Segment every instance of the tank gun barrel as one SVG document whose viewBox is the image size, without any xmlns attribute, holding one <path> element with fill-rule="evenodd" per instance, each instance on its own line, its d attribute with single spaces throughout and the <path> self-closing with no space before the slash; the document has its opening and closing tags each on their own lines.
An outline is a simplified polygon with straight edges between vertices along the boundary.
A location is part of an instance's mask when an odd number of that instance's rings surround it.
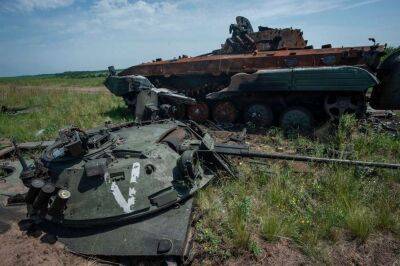
<svg viewBox="0 0 400 266">
<path fill-rule="evenodd" d="M 281 160 L 300 161 L 304 162 L 327 163 L 335 163 L 347 165 L 370 167 L 384 168 L 389 169 L 400 169 L 400 164 L 394 163 L 372 162 L 366 161 L 352 160 L 331 158 L 313 157 L 311 156 L 295 155 L 279 153 L 270 153 L 251 151 L 247 149 L 235 149 L 216 146 L 213 152 L 217 152 L 219 154 L 235 156 L 252 158 L 256 158 L 275 159 Z"/>
</svg>

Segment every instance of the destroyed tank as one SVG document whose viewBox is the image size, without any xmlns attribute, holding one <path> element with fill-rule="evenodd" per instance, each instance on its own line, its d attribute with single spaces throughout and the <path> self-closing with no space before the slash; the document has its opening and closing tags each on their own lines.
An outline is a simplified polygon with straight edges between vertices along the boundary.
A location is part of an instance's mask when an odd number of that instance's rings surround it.
<svg viewBox="0 0 400 266">
<path fill-rule="evenodd" d="M 219 91 L 207 94 L 203 103 L 190 100 L 191 98 L 170 90 L 157 88 L 144 77 L 134 75 L 121 77 L 112 72 L 105 82 L 106 86 L 116 95 L 123 96 L 128 93 L 133 96 L 127 103 L 131 108 L 135 109 L 139 91 L 152 90 L 159 94 L 162 105 L 172 107 L 176 118 L 184 118 L 185 110 L 188 110 L 188 118 L 197 121 L 205 121 L 210 115 L 219 124 L 226 124 L 243 123 L 260 127 L 268 127 L 272 125 L 279 125 L 285 129 L 293 129 L 311 133 L 313 129 L 329 121 L 336 121 L 344 114 L 355 114 L 360 117 L 364 117 L 367 107 L 368 99 L 372 108 L 381 109 L 400 109 L 400 51 L 396 51 L 387 58 L 377 69 L 378 77 L 364 68 L 352 66 L 319 67 L 307 68 L 288 68 L 260 70 L 252 74 L 240 73 L 233 75 L 229 86 Z M 367 91 L 372 88 L 372 98 L 367 98 Z M 209 107 L 212 111 L 211 115 L 207 114 Z"/>
<path fill-rule="evenodd" d="M 252 74 L 260 70 L 330 67 L 343 66 L 357 66 L 376 74 L 380 59 L 384 54 L 385 46 L 376 44 L 374 39 L 370 39 L 374 44 L 370 46 L 333 48 L 329 45 L 324 45 L 319 49 L 314 49 L 303 37 L 303 32 L 298 29 L 287 28 L 283 29 L 277 29 L 259 26 L 258 31 L 254 31 L 250 23 L 246 18 L 238 16 L 235 24 L 230 25 L 229 31 L 233 35 L 225 41 L 221 48 L 210 53 L 194 57 L 180 56 L 171 60 L 165 60 L 157 59 L 152 62 L 140 64 L 126 69 L 117 74 L 121 77 L 135 75 L 143 76 L 149 79 L 151 83 L 158 87 L 171 89 L 196 99 L 197 103 L 186 110 L 186 117 L 201 122 L 210 118 L 214 118 L 212 114 L 218 114 L 218 108 L 214 110 L 215 104 L 208 102 L 206 95 L 220 90 L 229 86 L 232 76 L 239 73 Z M 134 106 L 135 95 L 131 93 L 125 93 L 123 96 L 128 106 Z M 280 93 L 280 98 L 285 100 L 288 91 L 284 88 Z M 322 110 L 309 110 L 313 115 Z M 220 116 L 217 121 L 224 120 Z M 318 89 L 312 88 L 318 93 Z M 325 99 L 317 100 L 324 102 Z"/>
<path fill-rule="evenodd" d="M 211 180 L 218 170 L 229 169 L 229 164 L 219 154 L 197 153 L 197 150 L 209 150 L 213 144 L 212 139 L 197 127 L 175 121 L 170 120 L 156 123 L 131 123 L 115 126 L 109 126 L 86 132 L 74 127 L 60 131 L 60 135 L 53 144 L 49 146 L 34 164 L 23 163 L 24 167 L 13 168 L 20 174 L 20 182 L 29 189 L 23 192 L 22 202 L 26 203 L 29 220 L 23 221 L 29 224 L 30 230 L 39 225 L 48 234 L 54 236 L 70 250 L 76 253 L 87 255 L 118 256 L 158 256 L 171 257 L 185 261 L 189 253 L 188 231 L 193 204 L 192 195 Z M 6 176 L 9 183 L 12 178 L 11 186 L 19 179 Z M 2 168 L 9 171 L 13 165 Z"/>
<path fill-rule="evenodd" d="M 51 243 L 58 241 L 64 244 L 69 251 L 92 259 L 95 255 L 107 262 L 128 262 L 136 258 L 148 258 L 164 260 L 169 264 L 190 262 L 193 255 L 191 226 L 194 194 L 211 182 L 219 172 L 236 177 L 236 172 L 225 156 L 232 156 L 343 164 L 399 169 L 400 164 L 365 162 L 282 154 L 253 152 L 246 145 L 232 145 L 216 143 L 213 138 L 194 123 L 184 123 L 174 120 L 154 121 L 156 122 L 128 123 L 104 127 L 86 132 L 72 127 L 61 131 L 59 136 L 34 163 L 27 163 L 20 157 L 21 165 L 14 163 L 0 163 L 0 168 L 6 169 L 9 173 L 0 184 L 0 214 L 0 228 L 3 232 L 8 230 L 12 221 L 17 222 L 22 230 L 26 230 L 29 236 L 42 235 L 46 242 Z M 3 198 L 8 198 L 4 207 Z"/>
<path fill-rule="evenodd" d="M 0 184 L 0 213 L 8 215 L 14 211 L 18 214 L 24 213 L 14 205 L 25 204 L 26 208 L 27 218 L 20 217 L 19 225 L 22 230 L 27 230 L 29 235 L 41 235 L 44 231 L 46 241 L 52 243 L 59 241 L 65 245 L 69 251 L 90 257 L 99 256 L 107 261 L 127 262 L 130 258 L 141 257 L 161 258 L 169 262 L 190 262 L 192 241 L 191 230 L 193 196 L 212 181 L 220 173 L 234 177 L 238 174 L 226 156 L 264 158 L 344 164 L 399 169 L 399 164 L 364 162 L 339 159 L 321 158 L 251 151 L 246 144 L 219 144 L 206 132 L 194 122 L 185 123 L 172 119 L 156 119 L 160 105 L 154 105 L 154 99 L 160 96 L 156 94 L 154 98 L 142 97 L 150 91 L 144 90 L 138 94 L 136 113 L 143 120 L 115 125 L 110 124 L 91 130 L 84 131 L 73 126 L 60 131 L 58 136 L 34 162 L 26 162 L 20 153 L 18 145 L 14 143 L 15 152 L 20 161 L 19 165 L 14 162 L 0 162 L 0 169 L 5 173 Z M 0 229 L 8 231 L 9 220 L 4 220 L 5 216 L 0 215 Z M 2 205 L 6 196 L 6 206 Z"/>
</svg>

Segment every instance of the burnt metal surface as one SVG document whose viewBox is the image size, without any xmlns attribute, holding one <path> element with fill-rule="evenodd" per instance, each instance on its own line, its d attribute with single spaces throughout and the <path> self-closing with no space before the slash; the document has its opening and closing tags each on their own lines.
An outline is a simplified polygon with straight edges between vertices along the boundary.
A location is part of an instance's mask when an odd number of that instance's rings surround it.
<svg viewBox="0 0 400 266">
<path fill-rule="evenodd" d="M 303 32 L 298 29 L 287 28 L 283 29 L 272 28 L 260 26 L 257 32 L 254 32 L 250 22 L 247 18 L 240 16 L 236 16 L 236 24 L 231 24 L 228 31 L 233 35 L 225 41 L 221 49 L 213 51 L 213 54 L 224 54 L 247 53 L 257 51 L 266 51 L 284 49 L 301 49 L 306 48 L 307 42 L 303 37 Z"/>
<path fill-rule="evenodd" d="M 196 103 L 195 99 L 186 96 L 180 93 L 164 88 L 157 88 L 145 77 L 137 75 L 133 75 L 125 77 L 116 76 L 112 66 L 108 68 L 111 69 L 110 74 L 103 83 L 113 94 L 123 97 L 127 105 L 134 111 L 136 122 L 150 119 L 154 120 L 160 117 L 179 117 L 186 112 L 181 107 L 185 105 L 192 105 Z"/>
<path fill-rule="evenodd" d="M 19 143 L 18 147 L 23 150 L 29 150 L 45 148 L 54 143 L 54 141 L 50 140 L 48 141 L 31 142 Z M 0 150 L 0 158 L 5 158 L 11 154 L 15 151 L 15 147 L 13 146 L 9 146 Z"/>
<path fill-rule="evenodd" d="M 301 30 L 292 28 L 280 29 L 261 27 L 255 32 L 248 19 L 238 16 L 235 24 L 230 25 L 229 31 L 232 35 L 219 50 L 195 57 L 183 56 L 169 60 L 160 59 L 130 67 L 117 74 L 120 78 L 136 75 L 147 77 L 154 86 L 172 89 L 196 100 L 198 105 L 186 108 L 187 117 L 198 122 L 203 122 L 211 118 L 221 124 L 252 122 L 251 115 L 258 115 L 253 112 L 245 114 L 252 105 L 258 105 L 258 109 L 270 117 L 264 121 L 252 119 L 260 126 L 280 125 L 280 116 L 289 108 L 299 107 L 305 109 L 313 115 L 318 125 L 329 119 L 337 119 L 342 113 L 355 113 L 360 117 L 364 116 L 366 98 L 363 80 L 359 80 L 358 84 L 345 82 L 352 80 L 351 73 L 346 77 L 342 77 L 340 71 L 336 71 L 331 78 L 322 79 L 315 76 L 324 68 L 353 66 L 367 70 L 373 75 L 377 74 L 381 84 L 375 87 L 372 100 L 374 108 L 400 108 L 399 97 L 398 74 L 393 74 L 393 64 L 383 64 L 378 68 L 386 46 L 377 44 L 373 38 L 373 45 L 354 47 L 333 47 L 329 43 L 318 49 L 308 46 Z M 261 90 L 247 90 L 241 98 L 229 99 L 229 110 L 221 109 L 221 103 L 209 102 L 211 93 L 218 92 L 229 86 L 237 75 L 251 75 L 260 71 L 273 71 L 278 70 L 264 82 L 258 78 L 254 83 Z M 275 79 L 284 80 L 278 76 L 290 68 L 299 74 L 308 74 L 293 82 L 290 77 L 286 77 L 286 85 L 274 83 Z M 123 97 L 130 108 L 136 96 L 130 92 Z M 327 94 L 329 91 L 340 98 L 334 98 Z M 121 92 L 125 88 L 116 88 Z M 369 82 L 367 76 L 364 81 Z M 311 69 L 307 72 L 302 69 Z M 396 60 L 386 60 L 391 62 Z M 327 101 L 328 96 L 331 101 Z"/>
<path fill-rule="evenodd" d="M 363 55 L 371 51 L 371 46 L 364 46 L 362 47 L 332 48 L 320 49 L 285 50 L 262 52 L 258 52 L 254 54 L 224 55 L 210 55 L 186 58 L 169 61 L 162 61 L 146 63 L 134 66 L 120 72 L 118 75 L 122 76 L 131 75 L 142 75 L 148 77 L 168 77 L 174 75 L 204 75 L 206 74 L 216 76 L 223 74 L 233 75 L 240 72 L 251 73 L 261 69 L 269 69 L 295 67 L 341 66 L 342 65 L 367 66 Z M 380 46 L 376 50 L 383 53 L 384 47 Z"/>
<path fill-rule="evenodd" d="M 197 104 L 186 109 L 182 107 L 180 112 L 188 118 L 202 123 L 210 118 L 220 124 L 250 123 L 260 126 L 282 126 L 281 116 L 292 108 L 300 108 L 311 114 L 317 128 L 328 120 L 337 120 L 343 113 L 354 113 L 359 117 L 364 117 L 367 99 L 366 95 L 367 83 L 374 88 L 371 99 L 371 105 L 377 109 L 400 109 L 400 69 L 398 55 L 392 55 L 381 64 L 381 59 L 385 54 L 386 45 L 380 45 L 372 38 L 368 39 L 374 43 L 369 46 L 347 47 L 333 47 L 329 43 L 318 49 L 308 46 L 301 30 L 289 28 L 283 29 L 276 29 L 260 26 L 256 32 L 247 18 L 238 16 L 235 23 L 229 27 L 230 36 L 221 48 L 210 53 L 192 57 L 186 55 L 170 60 L 156 60 L 130 67 L 117 74 L 121 78 L 136 75 L 147 77 L 154 86 L 167 88 L 195 99 Z M 244 77 L 237 84 L 254 77 L 260 71 L 273 71 L 277 70 L 265 80 L 256 78 L 253 83 L 257 89 L 243 90 L 241 96 L 227 99 L 230 109 L 221 108 L 222 103 L 211 99 L 219 92 L 231 87 L 238 75 Z M 353 78 L 351 73 L 344 74 L 337 70 L 330 78 L 317 77 L 323 68 L 345 67 L 351 66 L 367 70 L 369 74 L 355 82 L 356 72 Z M 134 105 L 136 94 L 127 93 L 123 96 L 130 109 Z M 298 79 L 290 77 L 290 73 L 284 77 L 280 77 L 288 69 L 293 69 Z M 262 114 L 268 115 L 266 119 L 250 119 Z M 257 106 L 257 111 L 249 111 L 253 105 Z M 126 88 L 116 88 L 120 94 Z M 369 82 L 370 78 L 377 80 L 374 84 Z"/>
<path fill-rule="evenodd" d="M 375 71 L 385 47 L 375 43 L 371 46 L 349 47 L 340 47 L 334 48 L 330 45 L 325 45 L 318 49 L 308 46 L 301 30 L 289 28 L 283 29 L 277 29 L 259 26 L 259 31 L 254 32 L 250 22 L 247 18 L 238 16 L 235 24 L 230 24 L 229 31 L 233 36 L 228 38 L 222 48 L 211 53 L 194 57 L 182 56 L 176 59 L 168 60 L 159 59 L 131 67 L 119 73 L 118 76 L 142 75 L 150 79 L 150 81 L 158 87 L 165 87 L 185 91 L 189 95 L 185 90 L 207 88 L 213 90 L 217 89 L 224 80 L 220 75 L 228 75 L 228 77 L 240 72 L 251 73 L 261 69 L 269 69 L 295 67 L 337 66 L 346 65 L 362 66 Z M 177 76 L 187 76 L 194 75 L 198 78 L 207 77 L 208 81 L 201 84 L 194 84 L 188 81 L 184 81 L 184 86 L 180 87 L 181 83 L 173 78 Z"/>
</svg>

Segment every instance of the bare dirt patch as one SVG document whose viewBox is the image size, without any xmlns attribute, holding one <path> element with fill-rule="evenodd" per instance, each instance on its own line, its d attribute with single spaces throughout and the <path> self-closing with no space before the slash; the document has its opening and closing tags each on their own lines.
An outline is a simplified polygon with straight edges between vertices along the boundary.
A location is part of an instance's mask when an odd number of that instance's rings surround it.
<svg viewBox="0 0 400 266">
<path fill-rule="evenodd" d="M 366 241 L 362 243 L 358 241 L 348 241 L 344 240 L 340 241 L 334 245 L 329 253 L 330 260 L 333 265 L 400 265 L 400 240 L 395 238 L 389 233 L 369 237 Z"/>
<path fill-rule="evenodd" d="M 52 245 L 41 242 L 40 237 L 36 238 L 31 236 L 28 236 L 26 232 L 21 231 L 16 223 L 12 223 L 10 229 L 6 232 L 0 235 L 0 241 L 2 246 L 0 250 L 0 260 L 2 265 L 94 265 L 95 263 L 84 259 L 67 252 L 61 243 L 57 242 Z"/>
<path fill-rule="evenodd" d="M 264 243 L 263 248 L 264 252 L 259 258 L 255 260 L 250 258 L 241 258 L 237 260 L 236 259 L 227 261 L 226 265 L 248 265 L 252 264 L 257 265 L 302 265 L 309 264 L 312 262 L 292 245 L 286 240 L 281 241 L 276 243 Z"/>
</svg>

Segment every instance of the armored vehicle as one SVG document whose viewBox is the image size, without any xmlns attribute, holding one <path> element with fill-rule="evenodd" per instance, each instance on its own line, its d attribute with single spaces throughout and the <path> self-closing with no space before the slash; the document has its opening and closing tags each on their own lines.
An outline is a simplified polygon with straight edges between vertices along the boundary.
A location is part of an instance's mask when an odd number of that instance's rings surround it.
<svg viewBox="0 0 400 266">
<path fill-rule="evenodd" d="M 366 109 L 366 93 L 369 88 L 377 86 L 378 82 L 376 77 L 362 68 L 345 66 L 341 67 L 295 68 L 291 69 L 261 70 L 251 74 L 240 73 L 233 76 L 228 87 L 220 91 L 208 94 L 206 98 L 208 103 L 212 110 L 212 116 L 216 122 L 220 124 L 237 122 L 238 120 L 247 123 L 251 123 L 258 126 L 270 126 L 275 122 L 279 123 L 283 128 L 298 127 L 310 131 L 314 125 L 332 119 L 336 119 L 345 113 L 354 113 L 360 116 L 364 114 Z"/>
<path fill-rule="evenodd" d="M 400 169 L 400 164 L 366 162 L 269 153 L 262 153 L 249 150 L 248 146 L 240 144 L 219 144 L 194 122 L 183 123 L 173 119 L 160 119 L 155 115 L 160 111 L 153 107 L 154 99 L 142 97 L 148 90 L 139 92 L 136 114 L 144 114 L 141 121 L 113 125 L 107 124 L 96 129 L 85 131 L 75 127 L 70 127 L 60 131 L 59 135 L 33 163 L 25 162 L 16 143 L 14 148 L 20 161 L 19 166 L 15 163 L 0 163 L 0 169 L 5 173 L 1 178 L 5 181 L 0 183 L 0 200 L 5 194 L 8 198 L 6 207 L 0 206 L 0 213 L 11 213 L 6 209 L 8 205 L 25 204 L 28 218 L 20 222 L 22 229 L 31 232 L 44 232 L 51 241 L 59 241 L 65 244 L 68 250 L 85 255 L 109 256 L 115 259 L 138 257 L 158 257 L 170 262 L 174 261 L 187 262 L 191 256 L 191 227 L 193 195 L 211 182 L 219 172 L 235 177 L 237 173 L 226 156 L 254 157 L 327 163 L 332 162 L 373 167 Z M 0 229 L 7 230 L 8 221 L 4 221 L 4 216 L 0 216 Z M 151 113 L 142 112 L 146 109 Z"/>
<path fill-rule="evenodd" d="M 40 158 L 33 164 L 26 163 L 21 157 L 21 164 L 2 164 L 0 169 L 6 171 L 7 187 L 0 187 L 2 194 L 12 192 L 12 187 L 24 184 L 29 189 L 24 193 L 23 200 L 26 204 L 31 229 L 37 225 L 48 234 L 55 236 L 71 250 L 83 254 L 113 256 L 162 256 L 186 259 L 189 251 L 188 231 L 193 202 L 192 195 L 199 189 L 206 185 L 215 175 L 217 170 L 229 169 L 229 163 L 222 157 L 215 153 L 198 153 L 197 150 L 205 151 L 213 148 L 213 140 L 196 126 L 170 120 L 153 123 L 128 123 L 116 126 L 109 126 L 85 132 L 73 127 L 61 131 L 58 139 L 44 151 Z M 20 175 L 20 179 L 14 175 Z"/>
<path fill-rule="evenodd" d="M 385 59 L 377 68 L 377 76 L 363 68 L 351 66 L 292 68 L 268 70 L 260 70 L 252 74 L 240 73 L 232 76 L 230 85 L 217 92 L 209 93 L 206 97 L 206 103 L 212 109 L 211 116 L 219 124 L 240 122 L 263 126 L 279 125 L 285 129 L 298 128 L 309 130 L 328 121 L 336 121 L 345 113 L 353 113 L 360 117 L 364 116 L 368 102 L 374 109 L 400 109 L 400 49 Z M 367 96 L 367 91 L 372 89 L 371 97 Z"/>
<path fill-rule="evenodd" d="M 353 113 L 361 117 L 365 114 L 368 100 L 373 108 L 380 109 L 400 109 L 400 51 L 395 51 L 377 67 L 377 76 L 364 68 L 352 66 L 314 67 L 270 69 L 260 70 L 250 74 L 246 73 L 239 73 L 232 76 L 229 86 L 219 91 L 207 94 L 204 100 L 199 100 L 195 104 L 192 100 L 191 105 L 179 104 L 184 102 L 188 103 L 184 95 L 165 89 L 157 89 L 144 76 L 119 76 L 111 73 L 104 83 L 115 94 L 123 97 L 128 105 L 134 110 L 138 91 L 151 88 L 161 92 L 162 103 L 172 103 L 177 117 L 184 118 L 186 113 L 188 118 L 199 123 L 211 118 L 219 124 L 250 123 L 256 126 L 267 127 L 273 125 L 279 125 L 286 129 L 297 128 L 308 131 L 330 120 L 336 120 L 345 113 Z M 372 88 L 372 96 L 367 98 L 367 91 Z M 173 94 L 181 97 L 173 99 L 169 96 Z"/>
<path fill-rule="evenodd" d="M 356 66 L 366 69 L 375 74 L 385 47 L 375 43 L 375 39 L 370 39 L 374 42 L 372 46 L 332 48 L 329 44 L 323 46 L 319 49 L 315 49 L 307 43 L 301 30 L 292 28 L 278 29 L 259 26 L 258 31 L 254 31 L 250 23 L 246 18 L 238 16 L 235 24 L 230 25 L 229 31 L 232 35 L 219 49 L 203 55 L 191 57 L 185 55 L 169 60 L 156 59 L 152 62 L 145 63 L 130 67 L 120 72 L 118 76 L 140 75 L 147 78 L 157 87 L 167 88 L 179 92 L 196 99 L 198 103 L 186 110 L 186 116 L 199 122 L 209 118 L 214 111 L 205 98 L 208 93 L 218 91 L 228 86 L 232 76 L 239 73 L 252 74 L 259 70 L 311 67 Z M 133 102 L 134 94 L 126 92 L 123 96 L 127 102 Z M 280 95 L 285 98 L 285 90 Z"/>
</svg>

